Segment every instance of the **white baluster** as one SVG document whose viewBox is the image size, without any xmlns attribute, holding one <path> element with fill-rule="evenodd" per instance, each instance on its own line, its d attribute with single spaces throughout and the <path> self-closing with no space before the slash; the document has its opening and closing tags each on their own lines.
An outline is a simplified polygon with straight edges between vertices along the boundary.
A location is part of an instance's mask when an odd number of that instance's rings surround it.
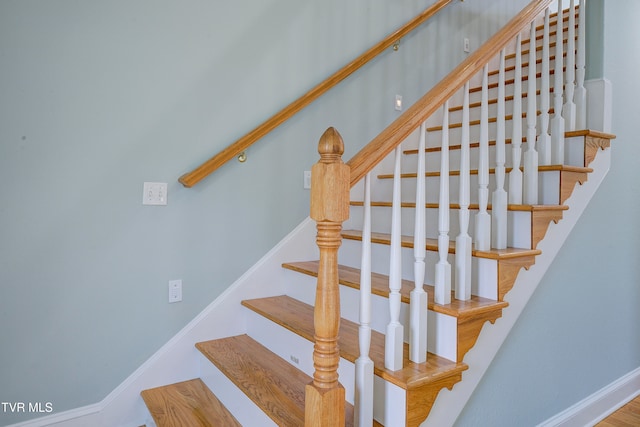
<svg viewBox="0 0 640 427">
<path fill-rule="evenodd" d="M 446 101 L 443 107 L 442 137 L 441 148 L 440 192 L 439 198 L 438 247 L 439 259 L 435 269 L 435 303 L 440 304 L 450 304 L 451 300 L 451 267 L 447 259 L 449 248 L 449 239 L 448 235 L 449 229 L 449 146 L 449 114 L 448 101 Z"/>
<path fill-rule="evenodd" d="M 536 60 L 535 45 L 535 22 L 531 22 L 530 31 L 529 71 L 528 76 L 527 103 L 526 121 L 527 125 L 527 150 L 524 154 L 524 172 L 523 177 L 524 181 L 523 198 L 525 204 L 534 205 L 538 203 L 538 154 L 536 150 L 536 121 L 537 117 L 536 100 L 536 70 L 534 65 Z"/>
<path fill-rule="evenodd" d="M 478 184 L 479 182 L 479 211 L 476 215 L 475 220 L 475 250 L 489 250 L 491 245 L 491 218 L 487 211 L 489 194 L 489 155 L 488 132 L 488 64 L 483 69 L 481 103 L 480 136 L 479 149 Z"/>
<path fill-rule="evenodd" d="M 563 107 L 563 116 L 565 120 L 565 130 L 572 131 L 576 129 L 576 106 L 574 102 L 575 80 L 575 4 L 574 0 L 570 0 L 568 30 L 567 50 L 566 57 L 565 88 L 565 103 Z"/>
<path fill-rule="evenodd" d="M 507 246 L 507 213 L 508 197 L 504 187 L 505 183 L 505 160 L 506 156 L 505 151 L 505 53 L 504 49 L 500 52 L 499 67 L 498 98 L 497 97 L 496 144 L 496 165 L 495 170 L 496 184 L 496 188 L 492 195 L 492 223 L 491 227 L 492 233 L 492 246 L 497 249 L 505 249 Z"/>
<path fill-rule="evenodd" d="M 521 37 L 519 33 L 516 38 L 516 54 L 515 59 L 514 82 L 512 131 L 512 142 L 511 146 L 512 152 L 512 169 L 509 173 L 509 202 L 512 204 L 522 204 L 522 191 L 523 183 L 522 172 L 520 168 L 522 153 L 521 147 L 522 143 L 522 70 Z"/>
<path fill-rule="evenodd" d="M 586 102 L 587 92 L 584 83 L 585 78 L 586 32 L 586 0 L 580 1 L 578 32 L 578 43 L 576 59 L 576 88 L 574 96 L 574 102 L 576 105 L 576 129 L 587 129 L 587 107 Z"/>
<path fill-rule="evenodd" d="M 555 66 L 554 83 L 554 116 L 551 122 L 551 126 L 552 164 L 564 164 L 565 123 L 562 113 L 563 103 L 563 43 L 562 4 L 562 0 L 559 0 L 558 8 L 559 12 L 557 17 L 556 32 Z"/>
<path fill-rule="evenodd" d="M 425 176 L 426 126 L 424 122 L 420 127 L 420 133 L 418 153 L 418 166 L 417 173 L 415 223 L 414 238 L 414 277 L 415 285 L 410 295 L 410 361 L 417 363 L 422 363 L 426 361 L 427 345 L 427 310 L 428 296 L 424 289 L 426 246 L 426 213 Z"/>
<path fill-rule="evenodd" d="M 394 371 L 398 370 L 402 368 L 403 349 L 403 326 L 399 320 L 400 316 L 401 300 L 400 290 L 402 281 L 401 271 L 401 162 L 402 150 L 400 144 L 395 151 L 395 160 L 393 189 L 392 216 L 390 258 L 389 292 L 390 321 L 386 329 L 385 350 L 385 368 Z"/>
<path fill-rule="evenodd" d="M 548 7 L 545 12 L 544 22 L 542 60 L 541 73 L 540 104 L 540 133 L 537 142 L 539 154 L 539 164 L 544 165 L 551 165 L 551 136 L 549 132 L 550 85 L 549 45 L 549 40 L 550 12 Z"/>
<path fill-rule="evenodd" d="M 369 355 L 371 338 L 371 218 L 370 183 L 370 172 L 365 176 L 364 185 L 364 206 L 362 240 L 361 274 L 360 285 L 360 309 L 359 344 L 360 354 L 355 363 L 355 395 L 354 426 L 359 427 L 370 427 L 373 422 L 373 398 L 374 376 L 374 364 Z"/>
<path fill-rule="evenodd" d="M 469 120 L 469 82 L 464 84 L 463 104 L 461 150 L 459 184 L 459 206 L 460 204 L 459 216 L 460 232 L 456 239 L 455 270 L 455 298 L 461 300 L 469 300 L 471 297 L 471 267 L 472 239 L 468 233 L 470 214 L 469 215 L 470 193 L 470 153 Z"/>
</svg>

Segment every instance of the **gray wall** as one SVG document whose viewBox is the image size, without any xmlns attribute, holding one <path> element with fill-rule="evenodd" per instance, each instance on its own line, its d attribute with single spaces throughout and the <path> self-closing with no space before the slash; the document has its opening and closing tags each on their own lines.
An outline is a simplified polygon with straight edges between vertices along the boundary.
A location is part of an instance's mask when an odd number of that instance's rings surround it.
<svg viewBox="0 0 640 427">
<path fill-rule="evenodd" d="M 640 366 L 640 222 L 640 170 L 637 165 L 640 154 L 636 125 L 638 119 L 637 96 L 640 92 L 640 82 L 637 71 L 640 67 L 640 30 L 636 22 L 640 15 L 640 3 L 636 0 L 591 0 L 594 10 L 603 11 L 604 35 L 603 64 L 595 64 L 613 84 L 613 131 L 618 137 L 613 141 L 611 170 L 546 275 L 457 422 L 456 426 L 534 426 L 578 402 Z"/>
<path fill-rule="evenodd" d="M 347 159 L 397 116 L 392 104 L 396 93 L 403 95 L 408 106 L 464 57 L 461 38 L 469 36 L 474 49 L 526 2 L 470 0 L 455 3 L 436 20 L 403 42 L 399 52 L 389 51 L 250 150 L 247 164 L 231 163 L 194 189 L 184 189 L 176 182 L 179 176 L 248 131 L 430 4 L 427 0 L 392 1 L 382 0 L 246 0 L 242 2 L 145 0 L 80 1 L 74 0 L 0 0 L 0 326 L 0 402 L 52 402 L 55 413 L 99 402 L 295 226 L 308 215 L 308 193 L 302 189 L 302 172 L 317 160 L 316 142 L 326 127 L 333 125 L 345 136 Z M 169 204 L 165 207 L 141 206 L 143 181 L 169 182 Z M 177 304 L 167 304 L 168 280 L 183 279 L 185 300 Z M 0 426 L 39 415 L 0 413 Z"/>
</svg>

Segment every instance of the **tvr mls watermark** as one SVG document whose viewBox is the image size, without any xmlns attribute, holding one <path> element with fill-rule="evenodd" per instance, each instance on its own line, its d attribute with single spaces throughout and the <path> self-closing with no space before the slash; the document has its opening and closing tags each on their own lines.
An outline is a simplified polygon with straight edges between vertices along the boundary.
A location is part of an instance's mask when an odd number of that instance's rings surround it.
<svg viewBox="0 0 640 427">
<path fill-rule="evenodd" d="M 0 402 L 0 407 L 3 413 L 53 413 L 53 404 L 50 402 Z"/>
</svg>

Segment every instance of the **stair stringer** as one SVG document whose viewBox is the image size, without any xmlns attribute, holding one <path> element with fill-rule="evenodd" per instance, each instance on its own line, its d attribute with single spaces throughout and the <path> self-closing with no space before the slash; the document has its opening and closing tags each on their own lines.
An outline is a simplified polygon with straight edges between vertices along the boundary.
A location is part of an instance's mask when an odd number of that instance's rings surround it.
<svg viewBox="0 0 640 427">
<path fill-rule="evenodd" d="M 569 207 L 561 221 L 550 225 L 544 239 L 537 246 L 543 253 L 537 256 L 535 264 L 527 270 L 523 270 L 519 273 L 513 288 L 504 298 L 510 305 L 503 310 L 503 314 L 486 332 L 482 331 L 475 345 L 466 355 L 464 361 L 470 368 L 463 373 L 462 381 L 456 384 L 452 390 L 444 389 L 440 392 L 427 419 L 420 425 L 424 427 L 439 426 L 452 426 L 460 414 L 492 362 L 497 353 L 548 269 L 599 187 L 609 170 L 611 161 L 611 148 L 599 150 L 595 159 L 590 165 L 593 169 L 586 183 L 577 186 L 566 203 Z"/>
</svg>

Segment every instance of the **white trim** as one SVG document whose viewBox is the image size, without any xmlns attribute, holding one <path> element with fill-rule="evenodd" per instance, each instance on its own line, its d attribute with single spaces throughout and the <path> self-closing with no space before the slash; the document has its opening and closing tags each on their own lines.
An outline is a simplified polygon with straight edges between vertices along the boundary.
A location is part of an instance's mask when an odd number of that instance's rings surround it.
<svg viewBox="0 0 640 427">
<path fill-rule="evenodd" d="M 613 109 L 612 107 L 613 101 L 612 84 L 607 78 L 599 78 L 585 81 L 585 87 L 587 90 L 587 125 L 589 129 L 597 130 L 608 133 L 612 132 Z"/>
<path fill-rule="evenodd" d="M 591 426 L 599 422 L 636 397 L 640 394 L 640 367 L 639 367 L 593 394 L 551 418 L 538 425 L 538 427 L 572 427 Z"/>
<path fill-rule="evenodd" d="M 98 403 L 50 415 L 27 421 L 14 424 L 7 427 L 42 427 L 65 423 L 65 426 L 74 424 L 73 421 L 82 418 L 94 416 L 102 410 L 102 404 Z M 87 425 L 83 422 L 77 425 Z"/>
</svg>

